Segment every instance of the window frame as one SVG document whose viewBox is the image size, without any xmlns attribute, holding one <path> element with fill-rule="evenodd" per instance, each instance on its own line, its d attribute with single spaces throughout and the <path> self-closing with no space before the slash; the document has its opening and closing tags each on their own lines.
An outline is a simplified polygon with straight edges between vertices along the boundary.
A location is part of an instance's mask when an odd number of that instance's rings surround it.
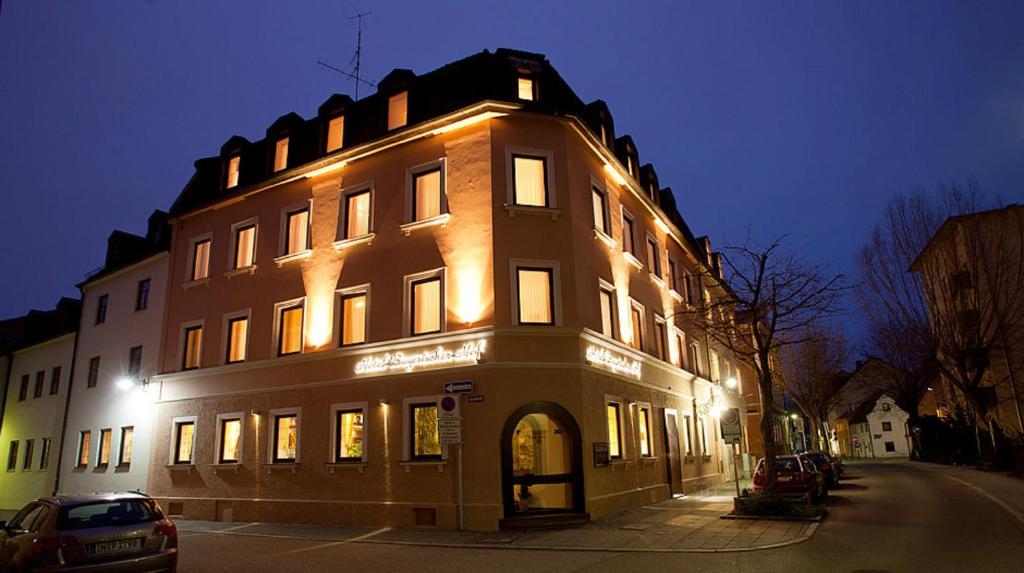
<svg viewBox="0 0 1024 573">
<path fill-rule="evenodd" d="M 195 465 L 195 451 L 198 433 L 197 416 L 180 416 L 172 418 L 171 423 L 171 450 L 169 453 L 169 465 L 176 466 L 190 466 Z M 188 460 L 182 460 L 178 457 L 180 452 L 181 426 L 192 424 L 192 441 Z"/>
<path fill-rule="evenodd" d="M 625 447 L 625 435 L 623 423 L 624 418 L 623 413 L 625 404 L 622 398 L 617 396 L 606 396 L 604 402 L 603 418 L 605 429 L 605 435 L 609 445 L 609 459 L 617 461 L 630 459 L 626 456 Z M 608 414 L 609 408 L 614 408 L 616 412 L 617 438 L 618 453 L 612 452 L 612 433 L 610 425 L 608 423 L 609 418 Z"/>
<path fill-rule="evenodd" d="M 127 375 L 134 380 L 140 379 L 143 356 L 143 346 L 141 345 L 130 347 L 129 352 L 129 357 Z"/>
<path fill-rule="evenodd" d="M 18 401 L 23 401 L 27 400 L 28 396 L 28 392 L 31 381 L 31 374 L 22 374 L 21 380 L 19 388 Z"/>
<path fill-rule="evenodd" d="M 217 414 L 215 418 L 216 425 L 215 430 L 215 436 L 214 465 L 241 465 L 243 461 L 244 453 L 245 419 L 244 412 L 233 412 Z M 223 457 L 224 437 L 224 423 L 237 420 L 239 423 L 239 430 L 237 459 L 233 460 L 228 460 Z"/>
<path fill-rule="evenodd" d="M 240 164 L 241 154 L 237 152 L 226 157 L 224 186 L 225 190 L 235 188 L 240 185 Z M 232 181 L 232 176 L 234 176 L 234 181 Z"/>
<path fill-rule="evenodd" d="M 311 251 L 312 237 L 312 208 L 311 201 L 307 200 L 284 207 L 281 211 L 279 233 L 278 257 L 296 257 Z M 288 246 L 290 238 L 290 218 L 301 212 L 306 212 L 306 240 L 303 248 L 294 252 L 288 252 Z"/>
<path fill-rule="evenodd" d="M 403 313 L 404 319 L 403 331 L 406 337 L 411 337 L 442 333 L 447 331 L 447 295 L 446 291 L 447 285 L 447 267 L 440 268 L 409 275 L 403 277 L 404 303 Z M 440 317 L 439 330 L 426 332 L 415 333 L 413 330 L 415 322 L 413 315 L 415 311 L 414 290 L 415 285 L 435 279 L 440 279 L 439 291 L 440 299 L 439 311 Z"/>
<path fill-rule="evenodd" d="M 130 467 L 134 454 L 134 432 L 135 428 L 132 424 L 131 426 L 121 426 L 119 437 L 117 459 L 117 467 Z M 130 449 L 126 450 L 125 446 L 125 442 L 126 430 L 130 432 L 132 436 L 132 443 Z M 126 451 L 130 454 L 127 463 L 125 460 L 125 454 Z"/>
<path fill-rule="evenodd" d="M 339 222 L 337 236 L 337 241 L 346 241 L 369 237 L 374 235 L 374 216 L 375 198 L 374 185 L 371 183 L 365 183 L 341 190 L 340 194 L 339 211 Z M 366 226 L 368 232 L 358 235 L 349 236 L 348 231 L 351 213 L 350 212 L 350 199 L 364 194 L 368 194 L 368 210 Z"/>
<path fill-rule="evenodd" d="M 529 74 L 519 73 L 517 75 L 516 88 L 516 99 L 520 101 L 529 101 L 533 102 L 538 101 L 538 90 L 537 85 L 538 83 L 533 75 Z M 529 82 L 530 97 L 526 98 L 522 97 L 523 91 L 523 82 Z"/>
<path fill-rule="evenodd" d="M 271 169 L 272 174 L 278 173 L 287 170 L 289 166 L 288 163 L 290 153 L 290 134 L 286 133 L 279 135 L 274 141 L 274 146 L 272 158 Z M 281 157 L 282 153 L 283 148 L 283 158 Z"/>
<path fill-rule="evenodd" d="M 212 258 L 212 245 L 213 233 L 210 232 L 190 238 L 189 243 L 189 248 L 187 256 L 187 277 L 186 284 L 208 280 L 210 277 L 210 261 Z M 204 243 L 209 244 L 204 276 L 196 276 L 196 257 L 198 246 Z"/>
<path fill-rule="evenodd" d="M 620 212 L 621 236 L 622 253 L 631 255 L 636 262 L 640 262 L 636 255 L 637 217 L 624 206 L 621 206 Z"/>
<path fill-rule="evenodd" d="M 368 402 L 348 402 L 346 403 L 336 403 L 331 405 L 331 430 L 329 460 L 334 464 L 366 463 L 368 459 Z M 363 421 L 362 452 L 361 457 L 339 457 L 340 420 L 341 414 L 357 412 L 362 414 Z"/>
<path fill-rule="evenodd" d="M 613 284 L 603 279 L 599 278 L 598 292 L 599 290 L 598 308 L 601 321 L 601 334 L 614 340 L 620 339 L 617 335 L 620 331 L 618 324 L 618 310 L 616 290 Z M 611 334 L 604 334 L 604 317 L 601 305 L 601 297 L 607 294 L 609 298 L 609 323 Z"/>
<path fill-rule="evenodd" d="M 631 297 L 629 298 L 630 310 L 631 342 L 629 346 L 634 349 L 643 352 L 648 342 L 649 344 L 647 328 L 646 313 L 644 305 L 635 299 Z M 635 330 L 633 322 L 633 313 L 638 311 L 639 333 Z M 639 342 L 636 340 L 639 334 Z M 637 342 L 634 347 L 633 342 Z"/>
<path fill-rule="evenodd" d="M 345 139 L 345 112 L 334 114 L 327 118 L 325 129 L 324 150 L 324 154 L 330 154 L 343 148 Z M 337 147 L 331 148 L 331 126 L 340 119 L 340 130 Z"/>
<path fill-rule="evenodd" d="M 42 398 L 45 385 L 46 370 L 40 370 L 36 372 L 35 381 L 33 387 L 33 399 Z"/>
<path fill-rule="evenodd" d="M 336 291 L 336 303 L 338 310 L 338 321 L 336 327 L 337 347 L 349 347 L 367 344 L 370 340 L 370 282 L 365 284 L 342 288 Z M 349 298 L 354 298 L 362 295 L 364 298 L 364 339 L 362 342 L 344 343 L 344 337 L 345 316 L 344 305 L 344 301 Z"/>
<path fill-rule="evenodd" d="M 560 265 L 560 261 L 550 261 L 526 259 L 510 259 L 511 297 L 513 325 L 518 326 L 562 326 L 562 307 Z M 551 322 L 525 322 L 521 321 L 520 290 L 519 270 L 538 271 L 547 271 L 549 281 L 549 298 Z"/>
<path fill-rule="evenodd" d="M 637 438 L 639 457 L 644 458 L 656 458 L 654 438 L 653 408 L 651 404 L 647 402 L 637 402 Z M 647 447 L 647 454 L 643 452 L 645 442 Z"/>
<path fill-rule="evenodd" d="M 306 301 L 306 296 L 275 303 L 274 310 L 273 347 L 275 353 L 274 356 L 279 357 L 301 354 L 305 351 L 305 336 L 307 324 Z M 296 308 L 301 309 L 302 315 L 302 320 L 300 326 L 299 350 L 288 352 L 283 352 L 282 343 L 283 343 L 282 334 L 284 315 L 285 312 Z"/>
<path fill-rule="evenodd" d="M 256 267 L 256 257 L 259 233 L 258 217 L 253 217 L 237 222 L 231 225 L 230 234 L 230 257 L 228 263 L 228 271 L 237 271 L 248 270 Z M 253 228 L 253 234 L 252 249 L 250 254 L 251 264 L 243 266 L 238 266 L 239 250 L 239 234 L 249 228 Z"/>
<path fill-rule="evenodd" d="M 137 282 L 135 312 L 139 312 L 149 308 L 149 297 L 151 292 L 152 282 L 150 276 Z"/>
<path fill-rule="evenodd" d="M 591 211 L 594 218 L 594 229 L 611 239 L 612 235 L 609 192 L 608 194 L 606 188 L 591 176 L 591 200 L 592 202 Z M 594 213 L 594 204 L 598 199 L 602 210 L 602 220 L 600 224 L 596 221 L 596 213 Z"/>
<path fill-rule="evenodd" d="M 251 319 L 251 308 L 230 313 L 226 313 L 223 317 L 222 326 L 222 334 L 223 362 L 225 365 L 236 364 L 248 361 L 249 352 Z M 246 337 L 245 344 L 243 348 L 243 358 L 239 360 L 231 360 L 231 351 L 232 337 L 231 324 L 241 320 L 246 320 Z"/>
<path fill-rule="evenodd" d="M 47 471 L 49 466 L 49 460 L 51 448 L 51 438 L 45 437 L 40 440 L 41 445 L 40 450 L 40 456 L 39 460 L 38 471 Z"/>
<path fill-rule="evenodd" d="M 449 214 L 447 195 L 447 174 L 446 157 L 444 157 L 409 168 L 406 173 L 406 212 L 405 223 L 413 223 L 427 221 Z M 437 215 L 421 219 L 416 219 L 416 182 L 418 177 L 434 172 L 439 171 L 439 211 Z"/>
<path fill-rule="evenodd" d="M 421 396 L 403 399 L 403 420 L 404 424 L 403 443 L 403 457 L 406 462 L 442 462 L 447 460 L 448 447 L 439 441 L 440 454 L 415 455 L 415 421 L 414 409 L 426 407 L 437 408 L 437 396 Z"/>
<path fill-rule="evenodd" d="M 662 274 L 661 255 L 661 249 L 658 243 L 657 237 L 651 233 L 646 232 L 645 247 L 646 263 L 649 273 L 658 279 L 663 280 Z M 653 259 L 653 267 L 651 264 Z"/>
<path fill-rule="evenodd" d="M 34 459 L 34 453 L 35 439 L 25 439 L 24 441 L 25 445 L 23 455 L 21 471 L 31 471 Z"/>
<path fill-rule="evenodd" d="M 16 471 L 18 463 L 18 458 L 20 454 L 20 440 L 10 440 L 8 448 L 8 457 L 6 467 L 6 471 L 11 472 Z"/>
<path fill-rule="evenodd" d="M 76 467 L 81 468 L 86 468 L 91 458 L 91 450 L 92 446 L 91 435 L 91 430 L 85 429 L 87 430 L 80 430 L 77 450 Z"/>
<path fill-rule="evenodd" d="M 95 467 L 100 467 L 107 468 L 110 464 L 110 457 L 113 445 L 113 439 L 112 428 L 107 427 L 99 430 L 95 462 Z M 105 443 L 104 439 L 105 435 L 107 439 Z M 104 455 L 107 457 L 104 462 Z"/>
<path fill-rule="evenodd" d="M 505 154 L 506 164 L 506 202 L 508 206 L 529 209 L 556 209 L 558 204 L 554 172 L 554 150 L 515 146 L 506 146 Z M 515 175 L 515 157 L 520 157 L 532 159 L 541 159 L 544 163 L 545 205 L 540 206 L 523 204 L 516 202 Z"/>
<path fill-rule="evenodd" d="M 387 104 L 385 121 L 386 125 L 386 131 L 393 131 L 409 125 L 409 93 L 408 89 L 404 89 L 389 95 L 386 102 Z M 397 101 L 402 101 L 404 105 L 402 112 L 402 119 L 401 123 L 392 124 L 392 110 Z"/>
<path fill-rule="evenodd" d="M 693 436 L 692 434 L 693 430 L 692 418 L 693 418 L 692 414 L 684 412 L 682 415 L 683 421 L 684 455 L 686 457 L 693 457 L 695 454 Z"/>
<path fill-rule="evenodd" d="M 93 388 L 98 386 L 99 373 L 101 365 L 101 356 L 94 356 L 89 359 L 87 374 L 87 388 Z"/>
<path fill-rule="evenodd" d="M 105 293 L 97 297 L 96 308 L 94 325 L 105 324 L 109 305 L 109 293 Z"/>
<path fill-rule="evenodd" d="M 670 292 L 671 292 L 682 297 L 682 294 L 679 289 L 680 276 L 677 276 L 680 268 L 678 259 L 672 254 L 670 250 L 666 249 L 667 254 L 668 266 L 667 268 L 668 272 L 667 282 Z"/>
<path fill-rule="evenodd" d="M 671 364 L 671 354 L 669 342 L 670 332 L 665 318 L 655 313 L 653 318 L 654 320 L 654 333 L 655 355 L 658 359 Z"/>
<path fill-rule="evenodd" d="M 180 356 L 179 363 L 182 371 L 195 370 L 202 367 L 202 359 L 204 348 L 205 329 L 204 320 L 186 322 L 181 325 L 181 333 L 179 339 Z M 188 333 L 197 330 L 199 331 L 199 346 L 198 355 L 194 366 L 188 366 Z"/>
<path fill-rule="evenodd" d="M 284 408 L 273 409 L 268 412 L 268 446 L 267 459 L 269 464 L 274 465 L 287 465 L 300 463 L 301 455 L 301 407 L 288 407 Z M 284 417 L 295 417 L 295 458 L 277 458 L 277 441 L 279 437 L 279 431 L 278 420 Z"/>
</svg>

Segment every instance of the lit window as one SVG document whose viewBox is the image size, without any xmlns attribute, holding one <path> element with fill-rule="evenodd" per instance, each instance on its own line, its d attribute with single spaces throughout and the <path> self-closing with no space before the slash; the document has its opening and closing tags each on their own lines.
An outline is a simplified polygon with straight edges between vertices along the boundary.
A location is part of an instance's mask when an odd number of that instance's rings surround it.
<svg viewBox="0 0 1024 573">
<path fill-rule="evenodd" d="M 656 276 L 660 276 L 661 272 L 660 263 L 660 258 L 658 250 L 658 246 L 656 240 L 651 237 L 648 237 L 647 242 L 647 260 L 648 270 Z"/>
<path fill-rule="evenodd" d="M 410 306 L 411 318 L 411 334 L 416 335 L 440 332 L 443 306 L 440 277 L 431 277 L 411 282 L 411 302 Z"/>
<path fill-rule="evenodd" d="M 25 452 L 23 460 L 22 468 L 23 472 L 31 469 L 34 452 L 34 440 L 30 439 L 25 441 Z"/>
<path fill-rule="evenodd" d="M 97 300 L 95 324 L 103 324 L 106 320 L 109 297 L 107 294 L 103 294 Z"/>
<path fill-rule="evenodd" d="M 643 310 L 635 304 L 631 306 L 630 312 L 632 331 L 632 335 L 631 346 L 638 350 L 642 350 L 643 346 Z"/>
<path fill-rule="evenodd" d="M 514 191 L 513 198 L 516 205 L 545 207 L 548 203 L 547 197 L 546 162 L 544 158 L 513 155 Z"/>
<path fill-rule="evenodd" d="M 326 144 L 326 151 L 329 153 L 341 148 L 343 146 L 344 124 L 344 115 L 332 118 L 328 124 L 328 130 Z"/>
<path fill-rule="evenodd" d="M 42 471 L 48 469 L 48 466 L 51 444 L 50 438 L 43 438 L 41 441 L 40 457 L 38 469 Z"/>
<path fill-rule="evenodd" d="M 238 185 L 239 181 L 239 174 L 240 156 L 235 156 L 230 158 L 228 165 L 228 168 L 226 180 L 226 188 L 232 188 Z"/>
<path fill-rule="evenodd" d="M 254 264 L 256 225 L 249 225 L 235 229 L 235 243 L 234 264 L 233 268 L 238 269 L 249 267 Z"/>
<path fill-rule="evenodd" d="M 198 368 L 200 365 L 200 359 L 202 347 L 202 337 L 203 331 L 202 326 L 193 326 L 185 329 L 184 334 L 184 347 L 182 369 L 185 370 Z"/>
<path fill-rule="evenodd" d="M 87 387 L 91 388 L 97 386 L 100 363 L 100 356 L 90 358 L 87 382 Z"/>
<path fill-rule="evenodd" d="M 108 465 L 109 463 L 111 443 L 112 433 L 110 429 L 100 429 L 100 440 L 97 465 Z"/>
<path fill-rule="evenodd" d="M 247 353 L 248 316 L 244 316 L 230 319 L 227 324 L 227 339 L 226 344 L 227 352 L 226 363 L 232 363 L 246 361 Z"/>
<path fill-rule="evenodd" d="M 220 420 L 221 442 L 218 457 L 218 463 L 239 463 L 240 456 L 241 418 L 224 418 Z"/>
<path fill-rule="evenodd" d="M 336 431 L 336 439 L 335 462 L 341 462 L 362 460 L 364 453 L 364 413 L 362 409 L 353 409 L 351 410 L 337 410 L 335 419 Z"/>
<path fill-rule="evenodd" d="M 609 456 L 615 459 L 622 458 L 623 454 L 621 446 L 621 405 L 617 402 L 608 402 L 606 405 L 608 430 L 609 452 Z"/>
<path fill-rule="evenodd" d="M 592 192 L 593 208 L 594 224 L 596 228 L 607 235 L 610 234 L 608 229 L 606 197 L 605 193 L 596 187 L 592 187 Z"/>
<path fill-rule="evenodd" d="M 600 306 L 602 325 L 602 334 L 609 337 L 614 337 L 614 299 L 612 291 L 601 288 L 599 291 Z"/>
<path fill-rule="evenodd" d="M 148 308 L 148 302 L 151 285 L 151 280 L 148 278 L 138 282 L 135 310 L 138 311 Z"/>
<path fill-rule="evenodd" d="M 297 427 L 297 415 L 293 414 L 275 416 L 274 424 L 273 459 L 273 463 L 292 463 L 296 461 L 298 432 Z"/>
<path fill-rule="evenodd" d="M 437 408 L 436 403 L 423 403 L 410 405 L 410 415 L 411 425 L 410 430 L 411 460 L 435 460 L 441 458 L 442 452 L 438 432 Z"/>
<path fill-rule="evenodd" d="M 345 195 L 345 223 L 344 221 L 345 234 L 344 238 L 349 239 L 363 236 L 369 234 L 370 230 L 370 215 L 371 193 L 370 189 L 366 189 L 361 191 L 350 193 Z"/>
<path fill-rule="evenodd" d="M 692 418 L 688 415 L 683 415 L 683 427 L 684 449 L 685 447 L 684 455 L 689 456 L 693 456 L 692 424 Z"/>
<path fill-rule="evenodd" d="M 402 92 L 392 96 L 388 99 L 388 130 L 397 129 L 407 124 L 407 116 L 408 92 Z"/>
<path fill-rule="evenodd" d="M 679 285 L 678 266 L 675 260 L 670 256 L 668 260 L 668 270 L 669 274 L 668 278 L 670 290 L 677 292 L 675 293 L 680 293 Z"/>
<path fill-rule="evenodd" d="M 623 251 L 635 255 L 634 239 L 635 235 L 635 222 L 632 216 L 623 211 L 622 216 L 622 243 Z"/>
<path fill-rule="evenodd" d="M 284 255 L 290 255 L 304 251 L 309 248 L 308 241 L 309 212 L 308 207 L 288 213 L 286 216 L 286 232 L 284 244 L 285 248 Z"/>
<path fill-rule="evenodd" d="M 193 453 L 195 421 L 181 421 L 174 424 L 174 451 L 173 464 L 191 464 L 193 461 Z"/>
<path fill-rule="evenodd" d="M 128 376 L 133 379 L 138 379 L 140 374 L 143 349 L 142 346 L 131 347 L 130 351 L 128 371 Z"/>
<path fill-rule="evenodd" d="M 276 172 L 283 170 L 287 167 L 289 143 L 289 138 L 285 137 L 277 141 L 275 147 L 274 163 L 273 170 Z"/>
<path fill-rule="evenodd" d="M 297 353 L 302 350 L 302 338 L 303 306 L 301 303 L 290 307 L 281 308 L 279 312 L 278 333 L 278 355 L 284 355 Z"/>
<path fill-rule="evenodd" d="M 130 465 L 132 461 L 134 430 L 132 426 L 121 427 L 121 433 L 118 458 L 118 465 L 125 466 Z"/>
<path fill-rule="evenodd" d="M 366 342 L 366 321 L 367 311 L 366 307 L 367 297 L 365 292 L 344 294 L 341 298 L 342 345 L 360 344 Z"/>
<path fill-rule="evenodd" d="M 650 423 L 650 408 L 641 406 L 638 410 L 638 416 L 639 430 L 638 435 L 640 442 L 640 455 L 646 457 L 651 456 L 653 450 Z"/>
<path fill-rule="evenodd" d="M 531 78 L 519 76 L 518 81 L 518 99 L 530 101 L 535 100 L 534 83 Z"/>
<path fill-rule="evenodd" d="M 88 430 L 80 432 L 78 462 L 78 466 L 83 467 L 88 466 L 90 447 L 91 449 L 91 431 Z"/>
<path fill-rule="evenodd" d="M 669 359 L 669 355 L 667 347 L 666 324 L 663 320 L 659 320 L 655 319 L 655 350 L 658 358 L 666 361 Z"/>
<path fill-rule="evenodd" d="M 415 221 L 420 221 L 440 215 L 442 211 L 442 170 L 438 168 L 429 171 L 418 173 L 413 176 L 413 213 Z"/>
<path fill-rule="evenodd" d="M 553 279 L 553 269 L 519 267 L 517 271 L 519 310 L 518 320 L 520 324 L 554 324 Z"/>
<path fill-rule="evenodd" d="M 199 280 L 209 277 L 209 260 L 211 244 L 210 239 L 197 241 L 193 244 L 192 257 L 192 261 L 191 280 Z"/>
</svg>

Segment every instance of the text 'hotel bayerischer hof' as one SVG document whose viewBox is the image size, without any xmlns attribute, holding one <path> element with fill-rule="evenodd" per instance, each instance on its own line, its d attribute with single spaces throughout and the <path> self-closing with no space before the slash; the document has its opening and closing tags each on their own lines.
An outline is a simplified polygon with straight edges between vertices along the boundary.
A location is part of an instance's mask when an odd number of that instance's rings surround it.
<svg viewBox="0 0 1024 573">
<path fill-rule="evenodd" d="M 153 372 L 139 386 L 148 416 L 132 424 L 130 439 L 147 441 L 145 489 L 173 514 L 187 518 L 457 528 L 491 530 L 540 513 L 596 518 L 718 482 L 732 473 L 734 446 L 723 444 L 716 415 L 723 408 L 744 407 L 743 386 L 754 387 L 752 369 L 688 324 L 681 311 L 728 294 L 721 284 L 720 260 L 706 238 L 695 239 L 651 165 L 643 165 L 629 136 L 618 137 L 604 102 L 583 103 L 542 55 L 503 50 L 483 52 L 422 75 L 395 69 L 363 100 L 334 94 L 310 120 L 291 113 L 276 120 L 259 142 L 232 136 L 215 156 L 197 160 L 195 173 L 171 207 L 169 251 L 159 261 L 160 314 L 148 318 L 162 329 L 145 351 Z M 99 448 L 123 454 L 121 422 L 92 423 L 75 414 L 77 399 L 72 395 L 62 472 L 90 472 Z M 73 394 L 112 385 L 124 373 L 82 366 Z M 83 334 L 98 302 L 84 290 Z"/>
</svg>

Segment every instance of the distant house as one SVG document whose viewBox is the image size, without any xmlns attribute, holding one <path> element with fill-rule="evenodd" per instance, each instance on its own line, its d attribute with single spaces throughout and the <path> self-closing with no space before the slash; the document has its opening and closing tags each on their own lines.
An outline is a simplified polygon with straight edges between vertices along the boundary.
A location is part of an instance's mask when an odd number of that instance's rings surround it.
<svg viewBox="0 0 1024 573">
<path fill-rule="evenodd" d="M 850 458 L 862 458 L 909 457 L 910 450 L 907 421 L 910 415 L 898 406 L 892 398 L 884 394 L 880 394 L 866 400 L 857 407 L 837 417 L 836 434 L 833 441 L 834 451 Z"/>
</svg>

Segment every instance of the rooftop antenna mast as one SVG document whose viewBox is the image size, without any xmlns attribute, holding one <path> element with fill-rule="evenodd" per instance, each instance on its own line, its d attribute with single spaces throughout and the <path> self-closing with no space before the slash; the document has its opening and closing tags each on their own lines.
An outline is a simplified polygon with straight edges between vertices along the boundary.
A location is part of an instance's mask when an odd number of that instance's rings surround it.
<svg viewBox="0 0 1024 573">
<path fill-rule="evenodd" d="M 357 20 L 357 44 L 355 52 L 350 64 L 354 61 L 354 67 L 351 72 L 340 69 L 321 60 L 316 61 L 318 64 L 345 77 L 354 81 L 355 85 L 355 99 L 359 100 L 359 90 L 361 83 L 374 88 L 375 83 L 362 79 L 361 74 L 361 39 L 363 23 L 363 18 L 373 13 L 371 12 L 362 12 L 348 18 L 350 21 Z"/>
</svg>

